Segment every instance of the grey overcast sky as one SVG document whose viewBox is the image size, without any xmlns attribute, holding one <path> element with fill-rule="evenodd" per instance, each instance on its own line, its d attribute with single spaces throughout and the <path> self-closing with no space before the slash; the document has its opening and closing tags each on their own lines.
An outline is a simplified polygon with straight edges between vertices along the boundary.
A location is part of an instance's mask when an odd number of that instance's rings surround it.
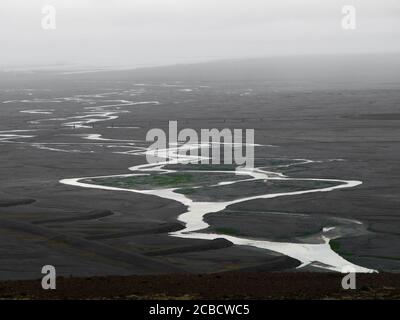
<svg viewBox="0 0 400 320">
<path fill-rule="evenodd" d="M 0 0 L 0 67 L 13 66 L 68 64 L 90 66 L 105 66 L 132 67 L 194 62 L 214 59 L 260 57 L 281 55 L 343 53 L 387 53 L 400 52 L 400 0 L 394 0 Z M 357 10 L 357 29 L 353 31 L 342 30 L 341 23 L 343 5 L 353 5 Z M 41 29 L 42 9 L 46 5 L 53 5 L 56 9 L 56 30 L 46 30 Z"/>
</svg>

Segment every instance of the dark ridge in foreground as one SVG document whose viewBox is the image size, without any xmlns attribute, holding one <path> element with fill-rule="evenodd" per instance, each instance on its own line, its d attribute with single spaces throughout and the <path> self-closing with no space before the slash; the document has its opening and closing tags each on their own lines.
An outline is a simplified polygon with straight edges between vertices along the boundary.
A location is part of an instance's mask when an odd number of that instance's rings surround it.
<svg viewBox="0 0 400 320">
<path fill-rule="evenodd" d="M 150 234 L 165 233 L 178 231 L 183 229 L 184 227 L 182 224 L 178 223 L 166 223 L 161 226 L 157 228 L 141 230 L 139 231 L 134 231 L 118 232 L 110 234 L 99 235 L 86 237 L 86 239 L 91 240 L 113 239 L 122 238 L 130 236 L 132 236 Z"/>
<path fill-rule="evenodd" d="M 31 199 L 2 199 L 4 200 L 0 200 L 0 207 L 8 207 L 22 205 L 27 205 L 35 202 L 37 200 Z"/>
<path fill-rule="evenodd" d="M 16 281 L 6 281 L 0 282 L 0 299 L 145 299 L 283 299 L 400 299 L 400 274 L 389 273 L 373 274 L 358 274 L 356 280 L 357 290 L 343 290 L 341 284 L 343 275 L 335 273 L 249 273 L 228 272 L 230 273 L 206 274 L 185 274 L 146 276 L 119 276 L 80 278 L 57 278 L 57 290 L 42 290 L 40 280 Z"/>
<path fill-rule="evenodd" d="M 70 217 L 62 218 L 49 219 L 45 220 L 41 220 L 33 221 L 32 224 L 41 224 L 54 223 L 67 222 L 71 222 L 98 219 L 104 218 L 110 216 L 114 214 L 112 211 L 108 210 L 104 210 L 102 211 L 95 211 L 91 213 L 86 215 L 82 215 L 82 214 Z"/>
</svg>

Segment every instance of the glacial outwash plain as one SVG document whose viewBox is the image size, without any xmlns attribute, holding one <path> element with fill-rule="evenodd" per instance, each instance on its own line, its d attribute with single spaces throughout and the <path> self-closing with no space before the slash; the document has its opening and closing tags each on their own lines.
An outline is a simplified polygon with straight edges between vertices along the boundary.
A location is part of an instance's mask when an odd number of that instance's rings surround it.
<svg viewBox="0 0 400 320">
<path fill-rule="evenodd" d="M 351 266 L 365 282 L 359 297 L 396 296 L 400 262 L 400 57 L 396 55 L 356 55 L 236 60 L 129 70 L 85 70 L 71 71 L 63 69 L 0 71 L 0 297 L 25 295 L 41 298 L 46 294 L 33 289 L 44 265 L 54 265 L 65 292 L 47 293 L 56 297 L 92 298 L 97 296 L 130 298 L 172 296 L 225 298 L 227 293 L 222 289 L 235 279 L 249 292 L 240 293 L 231 288 L 233 297 L 251 297 L 250 290 L 258 298 L 280 298 L 295 290 L 298 283 L 319 283 L 304 290 L 303 297 L 336 297 L 340 296 L 340 271 Z M 153 128 L 168 130 L 169 121 L 177 121 L 178 129 L 254 129 L 254 170 L 232 165 L 203 165 L 195 158 L 169 157 L 186 147 L 178 145 L 170 149 L 159 164 L 147 163 L 146 158 L 151 142 L 146 141 L 146 133 Z M 90 282 L 88 291 L 74 292 L 72 283 Z M 109 293 L 101 291 L 101 281 L 115 280 Z M 283 281 L 295 286 L 273 291 L 271 287 Z M 257 281 L 270 282 L 269 290 L 257 287 Z M 175 280 L 181 283 L 182 291 L 170 289 Z M 190 287 L 189 282 L 204 279 L 203 283 Z M 140 281 L 159 284 L 140 287 Z M 210 282 L 217 286 L 212 290 L 203 284 Z M 131 283 L 135 295 L 123 284 Z"/>
</svg>

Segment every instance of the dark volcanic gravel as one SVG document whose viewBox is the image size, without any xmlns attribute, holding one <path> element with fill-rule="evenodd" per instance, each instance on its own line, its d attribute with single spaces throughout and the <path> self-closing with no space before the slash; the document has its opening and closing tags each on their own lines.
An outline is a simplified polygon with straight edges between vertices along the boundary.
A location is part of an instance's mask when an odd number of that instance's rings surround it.
<svg viewBox="0 0 400 320">
<path fill-rule="evenodd" d="M 158 276 L 145 276 L 73 278 L 57 278 L 57 290 L 42 290 L 40 280 L 18 281 L 8 281 L 0 282 L 0 298 L 5 299 L 332 299 L 400 299 L 400 274 L 389 273 L 375 274 L 357 274 L 357 290 L 343 290 L 341 286 L 342 275 L 334 273 L 238 273 L 230 272 L 215 274 L 181 274 Z"/>
</svg>

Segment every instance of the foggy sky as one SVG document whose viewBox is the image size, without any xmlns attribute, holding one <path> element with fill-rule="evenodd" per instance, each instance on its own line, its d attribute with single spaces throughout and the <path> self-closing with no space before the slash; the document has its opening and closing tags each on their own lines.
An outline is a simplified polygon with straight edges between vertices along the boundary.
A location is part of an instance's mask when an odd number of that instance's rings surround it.
<svg viewBox="0 0 400 320">
<path fill-rule="evenodd" d="M 386 53 L 400 52 L 400 0 L 169 0 L 0 0 L 0 67 L 14 66 L 68 64 L 91 66 L 108 66 L 131 67 L 194 62 L 215 59 L 257 57 L 281 55 L 353 53 Z M 354 5 L 357 10 L 357 30 L 345 32 L 341 27 L 342 5 Z M 41 27 L 43 5 L 53 5 L 57 11 L 57 30 L 45 31 Z"/>
</svg>

